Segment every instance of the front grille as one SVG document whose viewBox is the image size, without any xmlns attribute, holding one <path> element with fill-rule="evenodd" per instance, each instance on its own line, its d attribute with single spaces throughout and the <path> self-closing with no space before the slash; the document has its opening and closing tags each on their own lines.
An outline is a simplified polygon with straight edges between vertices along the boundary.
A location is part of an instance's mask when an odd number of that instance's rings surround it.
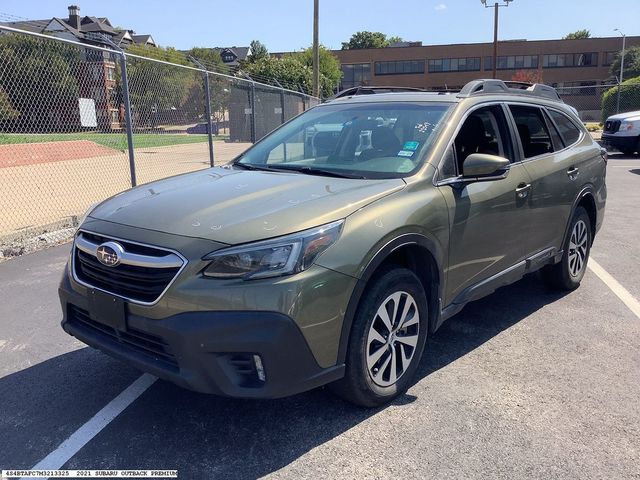
<svg viewBox="0 0 640 480">
<path fill-rule="evenodd" d="M 74 249 L 74 270 L 76 278 L 85 285 L 97 288 L 133 301 L 147 304 L 155 302 L 167 288 L 183 266 L 183 262 L 177 255 L 164 250 L 117 240 L 128 257 L 123 257 L 122 262 L 116 266 L 107 266 L 98 261 L 95 253 L 99 245 L 112 240 L 108 238 L 85 232 L 79 232 Z M 135 263 L 127 258 L 135 258 Z"/>
<path fill-rule="evenodd" d="M 74 327 L 90 331 L 93 335 L 98 335 L 104 340 L 109 340 L 120 344 L 143 355 L 149 359 L 154 361 L 160 363 L 162 367 L 177 371 L 179 368 L 176 360 L 170 348 L 162 338 L 137 330 L 129 328 L 125 331 L 120 331 L 114 328 L 92 320 L 88 312 L 73 305 L 69 305 L 67 320 Z"/>
<path fill-rule="evenodd" d="M 609 120 L 605 122 L 605 126 L 604 131 L 606 133 L 614 133 L 618 131 L 620 127 L 621 121 L 619 120 Z"/>
</svg>

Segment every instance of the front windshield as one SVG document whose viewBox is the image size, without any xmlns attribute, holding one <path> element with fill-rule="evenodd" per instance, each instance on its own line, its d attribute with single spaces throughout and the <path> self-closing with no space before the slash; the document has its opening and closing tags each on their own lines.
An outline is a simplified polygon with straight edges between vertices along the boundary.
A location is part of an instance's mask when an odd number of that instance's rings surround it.
<svg viewBox="0 0 640 480">
<path fill-rule="evenodd" d="M 234 164 L 241 166 L 279 170 L 292 170 L 313 174 L 322 174 L 360 178 L 394 178 L 407 176 L 417 170 L 436 137 L 445 116 L 451 105 L 442 103 L 406 103 L 374 102 L 365 104 L 328 104 L 317 107 L 301 115 L 266 137 L 242 155 Z"/>
</svg>

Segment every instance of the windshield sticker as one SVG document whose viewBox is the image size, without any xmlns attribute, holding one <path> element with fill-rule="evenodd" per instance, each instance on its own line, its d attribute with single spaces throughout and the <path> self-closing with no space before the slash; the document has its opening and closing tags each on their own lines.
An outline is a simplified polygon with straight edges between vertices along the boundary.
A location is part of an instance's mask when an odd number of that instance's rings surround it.
<svg viewBox="0 0 640 480">
<path fill-rule="evenodd" d="M 402 150 L 398 152 L 397 156 L 404 157 L 411 157 L 413 156 L 415 152 L 413 151 L 406 150 Z"/>
<path fill-rule="evenodd" d="M 419 142 L 415 141 L 408 141 L 404 143 L 403 150 L 408 150 L 415 151 L 417 150 L 419 146 Z"/>
</svg>

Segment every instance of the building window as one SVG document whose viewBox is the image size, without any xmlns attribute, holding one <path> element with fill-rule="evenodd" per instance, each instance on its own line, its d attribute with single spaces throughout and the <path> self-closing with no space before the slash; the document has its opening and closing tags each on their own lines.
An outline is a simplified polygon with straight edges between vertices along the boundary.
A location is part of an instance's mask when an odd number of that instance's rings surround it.
<svg viewBox="0 0 640 480">
<path fill-rule="evenodd" d="M 402 61 L 385 61 L 375 62 L 375 75 L 386 75 L 409 74 L 417 74 L 425 72 L 425 65 L 424 60 L 406 60 Z"/>
<path fill-rule="evenodd" d="M 516 56 L 497 56 L 497 70 L 506 70 L 511 69 L 515 70 L 524 69 L 538 69 L 538 55 L 518 55 Z M 486 56 L 484 59 L 484 70 L 489 71 L 493 70 L 493 56 Z"/>
<path fill-rule="evenodd" d="M 106 69 L 106 79 L 111 81 L 115 81 L 116 79 L 116 72 L 115 67 L 109 66 L 107 66 Z"/>
<path fill-rule="evenodd" d="M 118 110 L 110 110 L 111 123 L 119 123 L 119 114 Z"/>
<path fill-rule="evenodd" d="M 603 64 L 601 65 L 605 66 L 608 66 L 612 65 L 619 53 L 618 51 L 610 51 L 608 52 L 604 52 Z"/>
<path fill-rule="evenodd" d="M 365 63 L 361 64 L 342 64 L 341 69 L 343 73 L 342 84 L 342 89 L 346 89 L 362 85 L 369 85 L 371 78 L 371 67 L 369 63 Z"/>
<path fill-rule="evenodd" d="M 467 57 L 465 58 L 452 58 L 430 59 L 428 69 L 429 73 L 431 73 L 461 71 L 480 71 L 480 57 Z"/>
<path fill-rule="evenodd" d="M 597 66 L 598 62 L 598 52 L 589 52 L 587 53 L 563 54 L 555 54 L 543 55 L 543 67 L 548 68 L 586 67 Z"/>
</svg>

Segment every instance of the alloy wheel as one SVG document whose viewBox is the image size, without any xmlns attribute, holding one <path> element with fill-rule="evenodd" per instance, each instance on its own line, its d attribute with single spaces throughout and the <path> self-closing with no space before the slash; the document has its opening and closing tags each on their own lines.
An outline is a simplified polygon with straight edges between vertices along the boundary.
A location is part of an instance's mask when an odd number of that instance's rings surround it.
<svg viewBox="0 0 640 480">
<path fill-rule="evenodd" d="M 579 220 L 575 224 L 571 234 L 569 245 L 568 264 L 569 272 L 572 277 L 576 277 L 580 274 L 586 263 L 588 246 L 588 233 L 586 224 L 583 220 Z"/>
<path fill-rule="evenodd" d="M 401 290 L 390 295 L 381 303 L 370 325 L 366 347 L 366 359 L 368 372 L 373 382 L 382 387 L 394 385 L 407 370 L 415 354 L 419 333 L 419 312 L 415 299 L 408 293 Z"/>
</svg>

